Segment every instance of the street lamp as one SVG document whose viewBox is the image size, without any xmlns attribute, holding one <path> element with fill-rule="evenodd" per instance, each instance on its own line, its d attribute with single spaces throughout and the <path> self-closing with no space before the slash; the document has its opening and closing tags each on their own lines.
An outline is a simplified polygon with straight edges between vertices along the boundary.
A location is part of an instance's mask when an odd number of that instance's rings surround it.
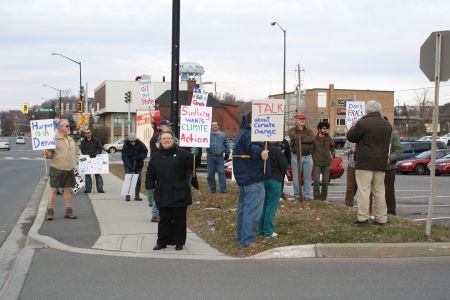
<svg viewBox="0 0 450 300">
<path fill-rule="evenodd" d="M 286 91 L 285 87 L 286 73 L 286 30 L 277 22 L 271 22 L 271 26 L 279 25 L 277 26 L 283 31 L 284 41 L 284 50 L 283 67 L 283 99 L 286 100 Z"/>
<path fill-rule="evenodd" d="M 43 86 L 46 87 L 48 87 L 55 90 L 59 92 L 59 119 L 61 119 L 62 108 L 61 105 L 61 98 L 62 98 L 61 96 L 62 90 L 56 88 L 52 86 L 44 84 Z"/>
<path fill-rule="evenodd" d="M 72 59 L 68 57 L 58 53 L 51 53 L 51 55 L 57 55 L 67 59 L 73 62 L 78 64 L 79 66 L 79 79 L 80 91 L 79 89 L 80 95 L 80 101 L 83 101 L 82 88 L 82 78 L 81 65 L 81 61 L 79 62 Z"/>
</svg>

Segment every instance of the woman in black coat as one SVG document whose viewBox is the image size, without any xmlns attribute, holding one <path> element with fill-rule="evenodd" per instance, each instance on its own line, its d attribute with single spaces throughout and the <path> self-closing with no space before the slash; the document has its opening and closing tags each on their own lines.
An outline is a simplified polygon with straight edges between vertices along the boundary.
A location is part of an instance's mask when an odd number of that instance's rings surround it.
<svg viewBox="0 0 450 300">
<path fill-rule="evenodd" d="M 159 210 L 160 220 L 158 224 L 158 235 L 157 244 L 152 250 L 159 250 L 167 247 L 167 245 L 176 245 L 175 250 L 182 250 L 186 240 L 186 218 L 187 206 L 192 205 L 192 200 L 190 184 L 190 176 L 192 172 L 192 157 L 189 152 L 178 147 L 176 140 L 172 132 L 162 132 L 159 137 L 160 150 L 153 154 L 147 168 L 147 172 L 145 185 L 150 197 L 153 195 L 156 205 Z"/>
</svg>

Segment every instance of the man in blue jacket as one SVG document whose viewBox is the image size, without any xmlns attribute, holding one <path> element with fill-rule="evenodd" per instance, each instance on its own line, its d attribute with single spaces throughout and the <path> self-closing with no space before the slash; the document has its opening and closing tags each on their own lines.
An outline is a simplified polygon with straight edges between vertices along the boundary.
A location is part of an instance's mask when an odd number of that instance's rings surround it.
<svg viewBox="0 0 450 300">
<path fill-rule="evenodd" d="M 227 160 L 230 154 L 230 150 L 227 137 L 224 132 L 219 130 L 219 126 L 217 121 L 213 121 L 211 124 L 210 146 L 207 150 L 207 177 L 208 183 L 211 193 L 215 193 L 216 191 L 215 173 L 217 172 L 218 174 L 220 190 L 221 194 L 226 192 L 226 178 L 224 170 L 224 159 Z"/>
<path fill-rule="evenodd" d="M 269 171 L 270 169 L 269 161 L 267 161 L 266 170 L 266 174 L 264 174 L 264 162 L 269 158 L 269 151 L 265 150 L 261 142 L 251 142 L 251 112 L 243 119 L 240 132 L 236 138 L 233 153 L 233 172 L 240 190 L 237 212 L 237 241 L 241 247 L 255 247 L 256 233 L 258 223 L 262 213 L 265 195 L 264 181 L 266 177 L 270 177 Z"/>
</svg>

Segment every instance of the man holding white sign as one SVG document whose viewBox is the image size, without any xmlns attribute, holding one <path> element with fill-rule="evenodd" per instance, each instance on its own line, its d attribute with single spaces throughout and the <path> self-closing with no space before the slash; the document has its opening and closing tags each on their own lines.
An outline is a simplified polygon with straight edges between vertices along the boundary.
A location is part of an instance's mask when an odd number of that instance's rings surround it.
<svg viewBox="0 0 450 300">
<path fill-rule="evenodd" d="M 63 188 L 63 195 L 66 208 L 64 218 L 72 219 L 76 219 L 77 217 L 73 212 L 71 205 L 71 190 L 75 185 L 75 179 L 74 170 L 76 167 L 76 157 L 78 150 L 78 148 L 73 139 L 69 136 L 70 130 L 68 119 L 61 119 L 58 124 L 58 131 L 55 136 L 55 149 L 46 149 L 42 151 L 46 158 L 51 159 L 50 175 L 50 190 L 48 202 L 47 216 L 47 220 L 54 220 L 54 213 L 53 204 L 56 199 L 56 195 L 58 188 Z"/>
<path fill-rule="evenodd" d="M 85 137 L 81 143 L 81 153 L 84 155 L 89 155 L 90 158 L 95 158 L 97 155 L 102 153 L 102 145 L 100 141 L 96 137 L 92 136 L 92 132 L 89 128 L 84 131 Z M 96 182 L 96 185 L 98 193 L 104 193 L 103 186 L 103 180 L 100 174 L 94 174 Z M 86 185 L 84 193 L 90 193 L 92 188 L 92 181 L 91 174 L 85 174 L 85 183 Z"/>
</svg>

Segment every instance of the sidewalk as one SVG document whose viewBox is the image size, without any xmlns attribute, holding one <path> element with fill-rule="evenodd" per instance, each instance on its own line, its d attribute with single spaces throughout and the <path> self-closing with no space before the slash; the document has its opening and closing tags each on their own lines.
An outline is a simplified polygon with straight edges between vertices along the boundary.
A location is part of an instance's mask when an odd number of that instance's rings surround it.
<svg viewBox="0 0 450 300">
<path fill-rule="evenodd" d="M 187 240 L 184 249 L 180 251 L 176 251 L 173 246 L 157 251 L 151 250 L 156 245 L 157 233 L 157 223 L 151 223 L 151 210 L 144 194 L 140 194 L 144 201 L 135 201 L 125 202 L 124 197 L 120 195 L 123 181 L 111 174 L 103 174 L 105 193 L 101 194 L 95 192 L 88 194 L 74 196 L 74 208 L 77 213 L 77 205 L 76 198 L 80 199 L 89 197 L 92 207 L 89 213 L 80 213 L 78 220 L 56 220 L 51 222 L 59 222 L 63 225 L 69 225 L 73 222 L 93 223 L 100 228 L 100 233 L 96 241 L 83 248 L 82 243 L 75 243 L 76 246 L 70 246 L 57 240 L 58 235 L 49 233 L 42 235 L 38 232 L 45 220 L 49 188 L 47 183 L 40 203 L 36 219 L 28 234 L 30 244 L 36 247 L 51 248 L 70 252 L 86 254 L 120 256 L 183 259 L 218 260 L 230 260 L 241 259 L 225 255 L 210 246 L 188 228 Z M 248 258 L 249 259 L 299 258 L 367 258 L 402 257 L 450 256 L 450 243 L 347 243 L 345 244 L 314 244 L 283 247 L 271 249 Z M 64 231 L 65 239 L 77 238 L 81 240 L 81 236 L 74 237 Z M 92 233 L 86 230 L 81 232 L 85 236 Z M 75 226 L 66 226 L 67 230 L 74 228 Z M 86 210 L 86 207 L 79 207 Z"/>
</svg>

